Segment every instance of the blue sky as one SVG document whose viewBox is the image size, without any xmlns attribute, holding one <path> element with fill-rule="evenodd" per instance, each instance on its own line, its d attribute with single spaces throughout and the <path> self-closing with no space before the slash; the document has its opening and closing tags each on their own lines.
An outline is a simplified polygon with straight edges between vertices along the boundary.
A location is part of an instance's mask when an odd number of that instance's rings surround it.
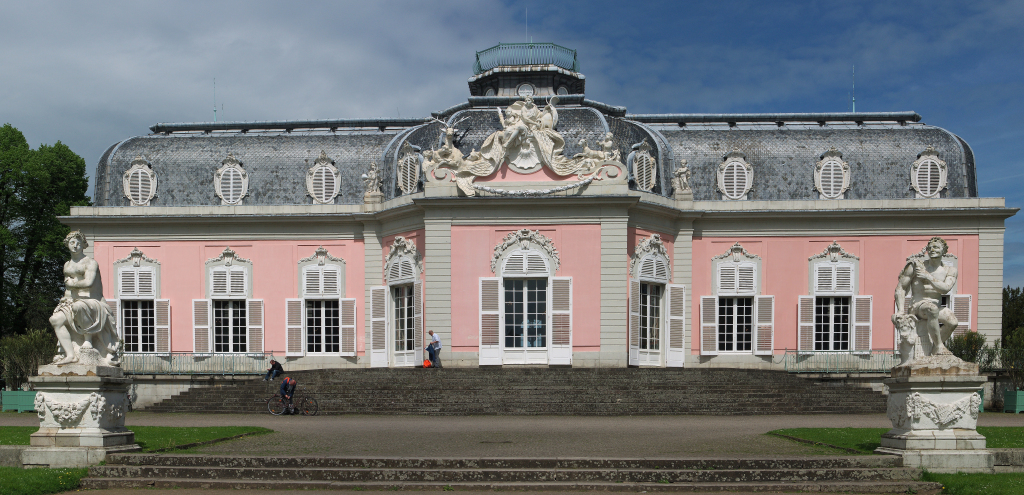
<svg viewBox="0 0 1024 495">
<path fill-rule="evenodd" d="M 946 128 L 964 138 L 975 151 L 981 196 L 1006 198 L 1007 206 L 1024 206 L 1024 165 L 1020 145 L 1024 138 L 1024 1 L 777 2 L 599 2 L 481 1 L 271 2 L 20 2 L 0 1 L 0 118 L 22 130 L 33 146 L 60 140 L 85 158 L 91 171 L 106 147 L 130 136 L 145 134 L 153 123 L 213 120 L 213 78 L 217 79 L 219 120 L 256 120 L 422 116 L 464 101 L 475 51 L 503 42 L 552 42 L 577 49 L 590 99 L 627 107 L 630 113 L 695 112 L 823 112 L 850 110 L 851 66 L 856 66 L 857 111 L 917 111 L 926 123 Z M 1005 285 L 1024 286 L 1024 214 L 1007 220 Z"/>
</svg>

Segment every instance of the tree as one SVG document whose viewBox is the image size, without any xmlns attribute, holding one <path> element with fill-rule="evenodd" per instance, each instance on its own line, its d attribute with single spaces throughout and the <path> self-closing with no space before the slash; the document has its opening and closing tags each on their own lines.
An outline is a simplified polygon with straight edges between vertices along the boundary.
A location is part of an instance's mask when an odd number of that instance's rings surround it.
<svg viewBox="0 0 1024 495">
<path fill-rule="evenodd" d="M 1006 339 L 1010 338 L 1018 329 L 1024 329 L 1024 290 L 1021 288 L 1012 288 L 1007 286 L 1003 289 L 1002 314 L 1002 331 L 1003 345 L 1006 345 Z"/>
<path fill-rule="evenodd" d="M 68 257 L 62 241 L 69 230 L 56 217 L 69 214 L 71 206 L 87 206 L 91 204 L 86 192 L 88 186 L 85 161 L 59 141 L 53 145 L 42 145 L 32 151 L 21 131 L 6 123 L 0 130 L 0 276 L 0 336 L 23 333 L 30 328 L 45 328 L 49 317 L 63 292 L 63 264 Z"/>
</svg>

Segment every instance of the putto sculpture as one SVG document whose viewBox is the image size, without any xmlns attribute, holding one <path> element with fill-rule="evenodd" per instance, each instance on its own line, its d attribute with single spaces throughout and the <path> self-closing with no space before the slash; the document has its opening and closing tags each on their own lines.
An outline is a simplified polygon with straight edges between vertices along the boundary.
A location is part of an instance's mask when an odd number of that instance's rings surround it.
<svg viewBox="0 0 1024 495">
<path fill-rule="evenodd" d="M 944 344 L 958 325 L 958 321 L 951 309 L 941 307 L 941 297 L 949 292 L 955 284 L 958 274 L 955 267 L 943 265 L 942 259 L 949 249 L 947 244 L 941 237 L 934 237 L 927 242 L 923 257 L 911 256 L 899 276 L 899 280 L 895 293 L 896 312 L 891 318 L 900 334 L 901 365 L 911 364 L 917 359 L 927 356 L 952 355 Z M 912 294 L 910 308 L 905 308 L 907 294 Z M 916 352 L 920 349 L 921 356 Z"/>
<path fill-rule="evenodd" d="M 503 129 L 494 132 L 485 139 L 479 150 L 474 149 L 466 156 L 454 145 L 456 127 L 463 119 L 450 124 L 435 118 L 444 128 L 443 143 L 439 149 L 424 151 L 424 171 L 428 182 L 453 181 L 466 196 L 475 196 L 476 188 L 473 183 L 477 177 L 486 177 L 496 172 L 501 165 L 507 163 L 511 170 L 524 174 L 534 173 L 545 167 L 560 176 L 576 175 L 582 180 L 591 181 L 597 179 L 623 177 L 625 167 L 619 161 L 619 151 L 615 150 L 610 132 L 598 143 L 602 150 L 592 150 L 583 142 L 584 151 L 569 158 L 563 155 L 565 140 L 555 129 L 558 123 L 557 96 L 552 96 L 545 108 L 540 109 L 529 95 L 507 107 L 504 113 L 499 107 L 498 116 Z M 565 189 L 554 189 L 549 192 Z"/>
<path fill-rule="evenodd" d="M 115 317 L 102 295 L 103 291 L 98 262 L 83 253 L 88 244 L 81 231 L 74 231 L 66 236 L 64 243 L 71 253 L 71 260 L 65 263 L 63 270 L 66 290 L 49 321 L 57 336 L 62 353 L 54 357 L 53 364 L 60 365 L 76 363 L 106 366 L 119 366 L 119 361 L 116 356 L 119 344 Z M 83 357 L 93 349 L 98 353 L 97 363 L 82 362 L 92 359 Z"/>
</svg>

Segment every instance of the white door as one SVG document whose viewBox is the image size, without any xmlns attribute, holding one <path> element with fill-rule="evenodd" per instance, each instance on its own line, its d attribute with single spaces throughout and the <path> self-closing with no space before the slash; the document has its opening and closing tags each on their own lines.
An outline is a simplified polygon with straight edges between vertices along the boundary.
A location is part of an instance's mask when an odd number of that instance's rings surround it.
<svg viewBox="0 0 1024 495">
<path fill-rule="evenodd" d="M 549 327 L 548 316 L 548 279 L 518 279 L 504 278 L 503 283 L 504 308 L 503 317 L 503 364 L 548 364 Z"/>
<path fill-rule="evenodd" d="M 416 332 L 414 285 L 404 285 L 391 287 L 392 301 L 392 313 L 390 339 L 389 343 L 392 353 L 392 365 L 397 367 L 418 365 L 417 360 L 415 330 Z"/>
<path fill-rule="evenodd" d="M 662 336 L 664 332 L 663 327 L 661 302 L 662 298 L 663 286 L 655 284 L 641 283 L 639 294 L 639 337 L 638 366 L 661 366 L 662 360 Z"/>
</svg>

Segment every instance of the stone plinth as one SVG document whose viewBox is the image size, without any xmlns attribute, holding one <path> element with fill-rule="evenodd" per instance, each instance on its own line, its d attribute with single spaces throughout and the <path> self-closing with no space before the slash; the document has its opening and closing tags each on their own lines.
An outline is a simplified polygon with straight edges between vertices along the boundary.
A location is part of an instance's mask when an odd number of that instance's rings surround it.
<svg viewBox="0 0 1024 495">
<path fill-rule="evenodd" d="M 22 463 L 27 467 L 83 467 L 97 464 L 105 459 L 108 453 L 141 450 L 134 440 L 134 433 L 124 427 L 127 404 L 127 389 L 132 379 L 124 377 L 121 368 L 75 363 L 77 364 L 40 366 L 39 375 L 28 379 L 37 392 L 35 406 L 40 422 L 40 429 L 30 436 L 30 447 L 22 451 Z"/>
<path fill-rule="evenodd" d="M 887 414 L 894 428 L 881 436 L 881 446 L 875 453 L 902 455 L 905 466 L 925 468 L 935 472 L 993 472 L 994 458 L 986 449 L 986 439 L 976 431 L 981 396 L 977 392 L 988 379 L 979 375 L 977 365 L 959 360 L 950 354 L 921 358 L 908 365 L 892 368 L 892 378 L 885 380 L 889 393 Z"/>
</svg>

